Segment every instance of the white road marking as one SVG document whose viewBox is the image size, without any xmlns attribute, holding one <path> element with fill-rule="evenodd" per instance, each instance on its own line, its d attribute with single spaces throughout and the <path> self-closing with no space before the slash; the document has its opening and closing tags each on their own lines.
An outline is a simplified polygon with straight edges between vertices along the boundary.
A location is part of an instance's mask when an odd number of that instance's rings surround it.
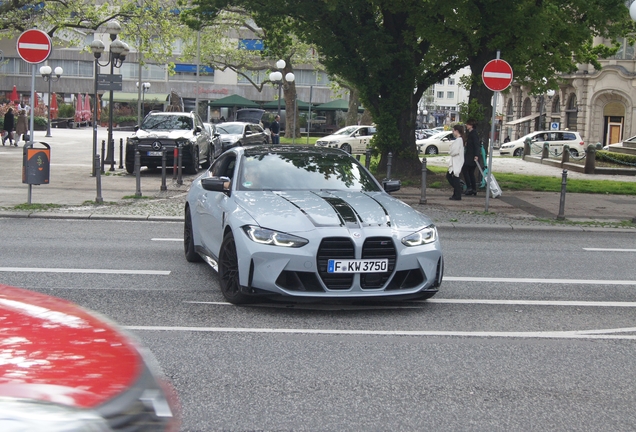
<svg viewBox="0 0 636 432">
<path fill-rule="evenodd" d="M 557 279 L 525 278 L 501 278 L 479 277 L 450 277 L 444 276 L 443 281 L 476 282 L 492 282 L 515 283 L 527 283 L 550 284 L 583 284 L 606 285 L 632 285 L 636 286 L 636 281 L 622 280 L 603 280 L 581 279 Z"/>
<path fill-rule="evenodd" d="M 619 335 L 615 333 L 631 333 L 636 332 L 636 327 L 600 330 L 566 331 L 509 332 L 483 331 L 466 332 L 462 331 L 402 331 L 398 330 L 392 331 L 352 330 L 326 329 L 295 329 L 273 328 L 229 328 L 219 327 L 145 326 L 124 326 L 127 330 L 151 331 L 194 332 L 227 333 L 284 334 L 352 335 L 385 336 L 442 336 L 473 337 L 530 338 L 575 339 L 613 339 L 636 340 L 636 335 Z"/>
<path fill-rule="evenodd" d="M 636 249 L 628 249 L 610 248 L 583 248 L 583 250 L 588 251 L 601 251 L 620 252 L 636 252 Z"/>
<path fill-rule="evenodd" d="M 119 274 L 142 275 L 170 275 L 171 271 L 151 270 L 134 270 L 112 269 L 85 269 L 63 268 L 40 268 L 18 267 L 0 267 L 0 272 L 15 272 L 48 273 L 73 273 L 96 274 Z"/>
<path fill-rule="evenodd" d="M 178 242 L 182 242 L 183 240 L 183 238 L 151 238 L 151 241 L 167 241 Z"/>
</svg>

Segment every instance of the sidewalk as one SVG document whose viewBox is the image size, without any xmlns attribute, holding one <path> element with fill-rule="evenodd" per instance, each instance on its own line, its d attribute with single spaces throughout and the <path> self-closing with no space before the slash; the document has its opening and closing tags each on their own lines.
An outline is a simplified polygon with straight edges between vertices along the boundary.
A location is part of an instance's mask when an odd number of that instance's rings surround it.
<svg viewBox="0 0 636 432">
<path fill-rule="evenodd" d="M 119 168 L 119 143 L 133 132 L 114 132 L 116 168 L 111 172 L 108 166 L 102 178 L 102 199 L 109 205 L 96 206 L 96 179 L 91 176 L 92 128 L 76 129 L 52 129 L 50 138 L 45 138 L 45 131 L 35 131 L 35 140 L 47 142 L 51 147 L 50 185 L 32 186 L 32 204 L 56 204 L 62 206 L 44 211 L 17 211 L 14 206 L 27 203 L 28 185 L 22 183 L 22 142 L 20 147 L 0 147 L 0 216 L 78 217 L 85 218 L 171 218 L 182 220 L 183 205 L 188 187 L 194 176 L 183 176 L 183 185 L 177 185 L 169 168 L 167 174 L 167 192 L 160 192 L 161 172 L 141 170 L 141 195 L 155 199 L 131 199 L 135 194 L 136 178 Z M 461 201 L 449 201 L 450 189 L 426 189 L 426 203 L 420 203 L 421 193 L 419 187 L 404 187 L 394 195 L 431 217 L 437 224 L 460 225 L 533 226 L 565 226 L 556 220 L 559 210 L 560 194 L 549 192 L 509 192 L 504 190 L 501 197 L 489 200 L 489 211 L 485 213 L 485 193 L 481 189 L 477 196 L 464 197 Z M 570 222 L 585 222 L 592 225 L 615 224 L 636 219 L 636 196 L 626 196 L 567 193 L 565 200 L 565 219 Z M 514 159 L 494 159 L 493 172 L 521 172 L 525 174 L 561 177 L 561 169 Z M 598 176 L 572 173 L 571 178 L 604 179 L 610 176 Z M 107 137 L 106 128 L 98 128 L 98 149 Z M 446 165 L 446 157 L 429 159 L 431 165 Z M 612 180 L 636 181 L 633 176 L 612 176 Z"/>
</svg>

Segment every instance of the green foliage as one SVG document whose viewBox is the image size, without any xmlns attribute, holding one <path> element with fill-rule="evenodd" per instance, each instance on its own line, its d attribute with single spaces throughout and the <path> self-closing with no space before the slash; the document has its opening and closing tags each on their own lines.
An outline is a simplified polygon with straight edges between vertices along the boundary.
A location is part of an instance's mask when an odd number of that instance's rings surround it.
<svg viewBox="0 0 636 432">
<path fill-rule="evenodd" d="M 114 123 L 119 124 L 128 123 L 132 123 L 136 124 L 138 119 L 136 115 L 122 115 L 118 116 L 114 116 L 113 119 Z"/>
<path fill-rule="evenodd" d="M 37 130 L 43 130 L 46 128 L 48 121 L 47 117 L 43 117 L 37 116 L 35 117 L 34 118 L 34 128 Z"/>
<path fill-rule="evenodd" d="M 69 118 L 74 117 L 75 113 L 75 107 L 71 104 L 67 104 L 63 103 L 58 106 L 58 118 Z"/>
<path fill-rule="evenodd" d="M 458 103 L 459 109 L 460 118 L 465 120 L 469 119 L 473 119 L 477 121 L 480 121 L 485 119 L 486 108 L 480 104 L 478 100 L 474 99 L 466 103 L 462 102 Z"/>
<path fill-rule="evenodd" d="M 636 166 L 636 155 L 626 154 L 601 150 L 596 152 L 596 161 L 623 163 L 630 166 Z"/>
</svg>

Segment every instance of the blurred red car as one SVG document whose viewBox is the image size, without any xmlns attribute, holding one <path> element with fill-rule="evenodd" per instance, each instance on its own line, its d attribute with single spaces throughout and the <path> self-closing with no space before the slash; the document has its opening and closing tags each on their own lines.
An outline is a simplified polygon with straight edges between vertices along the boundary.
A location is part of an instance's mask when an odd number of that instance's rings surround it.
<svg viewBox="0 0 636 432">
<path fill-rule="evenodd" d="M 68 301 L 42 294 L 0 284 L 0 431 L 44 431 L 48 432 L 69 431 L 177 431 L 179 426 L 175 410 L 178 405 L 175 391 L 157 372 L 156 360 L 131 337 L 111 322 Z"/>
</svg>

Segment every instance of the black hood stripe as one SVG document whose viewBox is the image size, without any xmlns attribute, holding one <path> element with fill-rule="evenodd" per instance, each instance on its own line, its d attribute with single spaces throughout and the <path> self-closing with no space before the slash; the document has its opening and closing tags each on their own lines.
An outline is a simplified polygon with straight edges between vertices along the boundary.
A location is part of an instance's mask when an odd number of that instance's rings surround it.
<svg viewBox="0 0 636 432">
<path fill-rule="evenodd" d="M 327 197 L 325 196 L 317 195 L 331 205 L 334 210 L 338 215 L 341 220 L 343 221 L 343 225 L 355 224 L 356 228 L 360 226 L 362 222 L 361 217 L 357 213 L 354 208 L 341 198 L 334 196 Z"/>
<path fill-rule="evenodd" d="M 377 203 L 384 212 L 386 217 L 386 224 L 389 228 L 392 224 L 391 223 L 391 219 L 388 211 L 387 210 L 380 202 L 370 195 L 366 193 L 365 194 L 365 195 Z"/>
<path fill-rule="evenodd" d="M 298 209 L 301 213 L 307 217 L 312 224 L 316 227 L 323 227 L 328 225 L 326 225 L 317 223 L 310 215 L 306 213 L 304 209 L 303 209 L 291 200 L 279 193 L 275 192 L 274 192 L 277 196 L 283 199 Z"/>
</svg>

